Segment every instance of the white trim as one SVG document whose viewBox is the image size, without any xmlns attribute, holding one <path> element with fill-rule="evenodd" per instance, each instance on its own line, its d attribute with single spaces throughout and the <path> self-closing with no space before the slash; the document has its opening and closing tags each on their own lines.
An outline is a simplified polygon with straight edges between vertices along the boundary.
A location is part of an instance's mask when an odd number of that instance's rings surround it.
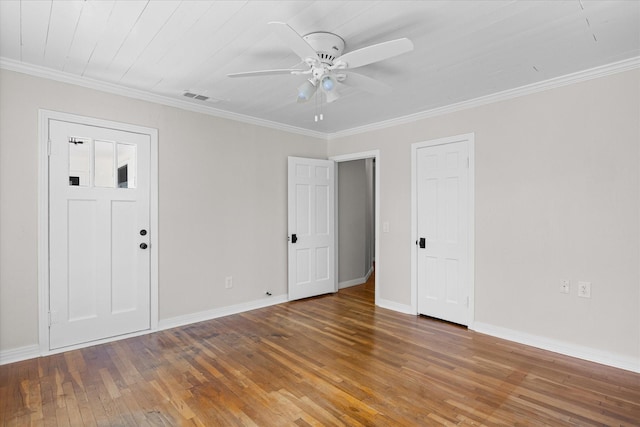
<svg viewBox="0 0 640 427">
<path fill-rule="evenodd" d="M 414 122 L 421 120 L 476 107 L 519 97 L 590 80 L 632 70 L 640 67 L 640 56 L 632 58 L 550 79 L 507 90 L 452 104 L 388 120 L 382 121 L 325 135 L 328 140 L 346 137 Z"/>
<path fill-rule="evenodd" d="M 38 206 L 37 254 L 38 302 L 38 345 L 41 355 L 49 351 L 49 327 L 48 323 L 49 281 L 49 201 L 48 197 L 49 179 L 49 164 L 48 159 L 49 151 L 48 126 L 49 118 L 44 110 L 39 110 L 38 115 Z"/>
<path fill-rule="evenodd" d="M 271 296 L 256 300 L 230 306 L 222 307 L 190 314 L 183 315 L 161 320 L 159 324 L 159 330 L 163 330 L 187 325 L 199 322 L 205 321 L 262 308 L 288 302 L 288 298 L 287 294 L 276 296 Z"/>
<path fill-rule="evenodd" d="M 36 344 L 2 351 L 0 353 L 0 365 L 3 365 L 16 362 L 39 357 L 40 355 L 40 350 L 39 345 Z"/>
<path fill-rule="evenodd" d="M 324 140 L 330 140 L 400 125 L 501 101 L 515 98 L 559 87 L 565 86 L 640 68 L 640 55 L 628 59 L 561 76 L 484 96 L 404 116 L 331 133 L 326 133 L 284 124 L 189 102 L 136 89 L 83 77 L 13 60 L 0 56 L 0 68 L 96 90 L 182 109 L 283 131 L 318 138 Z"/>
<path fill-rule="evenodd" d="M 147 330 L 116 336 L 52 350 L 48 350 L 42 351 L 40 345 L 34 345 L 11 349 L 0 352 L 0 365 L 12 363 L 35 358 L 42 356 L 47 356 L 64 352 L 112 342 L 124 339 L 150 334 L 158 331 L 191 324 L 199 322 L 266 307 L 287 302 L 287 295 L 280 296 L 263 298 L 263 299 L 240 304 L 176 317 L 162 320 L 159 323 L 156 318 L 157 327 Z"/>
<path fill-rule="evenodd" d="M 468 327 L 472 327 L 474 323 L 475 312 L 475 208 L 475 133 L 469 133 L 411 144 L 411 237 L 410 241 L 411 249 L 411 305 L 413 314 L 418 314 L 417 258 L 418 254 L 415 242 L 418 233 L 417 202 L 417 151 L 422 148 L 459 142 L 467 142 L 469 159 L 468 184 L 468 263 L 467 282 L 469 286 L 469 310 Z"/>
<path fill-rule="evenodd" d="M 375 237 L 375 257 L 376 263 L 375 268 L 376 270 L 374 288 L 375 300 L 375 305 L 381 306 L 380 289 L 379 281 L 380 275 L 380 269 L 382 265 L 380 258 L 380 181 L 380 171 L 381 161 L 380 150 L 371 150 L 369 151 L 333 156 L 328 159 L 337 163 L 356 160 L 367 159 L 371 158 L 375 159 Z M 335 216 L 336 215 L 336 229 L 338 229 L 337 214 L 338 216 L 338 207 L 336 202 Z M 336 251 L 336 278 L 338 273 L 337 249 Z M 338 236 L 336 231 L 336 243 L 338 241 Z M 336 248 L 339 246 L 336 244 Z M 398 311 L 405 312 L 400 310 Z"/>
<path fill-rule="evenodd" d="M 613 354 L 586 347 L 568 344 L 564 342 L 491 325 L 475 321 L 474 328 L 469 328 L 476 332 L 561 354 L 633 372 L 640 373 L 640 362 L 632 357 Z M 286 294 L 269 300 L 262 300 L 172 318 L 160 321 L 158 330 L 163 330 L 217 318 L 287 302 Z M 33 345 L 7 350 L 0 352 L 0 365 L 12 363 L 76 349 L 115 341 L 121 339 L 148 334 L 153 331 L 143 331 L 138 333 L 110 338 L 81 345 L 64 348 L 42 354 L 38 345 Z M 379 307 L 407 314 L 413 314 L 410 306 L 386 300 L 380 300 Z"/>
<path fill-rule="evenodd" d="M 168 106 L 190 111 L 264 127 L 327 140 L 327 133 L 297 127 L 215 108 L 205 105 L 196 104 L 167 96 L 159 95 L 144 91 L 71 74 L 31 64 L 24 63 L 0 56 L 0 68 L 29 75 L 79 86 L 108 93 Z"/>
<path fill-rule="evenodd" d="M 372 265 L 369 270 L 366 274 L 364 278 L 365 283 L 367 281 L 368 281 L 371 275 L 374 271 L 374 269 L 373 265 Z"/>
<path fill-rule="evenodd" d="M 534 347 L 577 358 L 635 372 L 640 374 L 640 361 L 636 358 L 612 353 L 587 347 L 571 344 L 562 341 L 539 336 L 488 324 L 480 322 L 475 322 L 473 330 L 480 333 Z"/>
<path fill-rule="evenodd" d="M 469 238 L 468 247 L 468 268 L 469 294 L 469 312 L 468 327 L 473 329 L 475 322 L 475 193 L 476 189 L 475 184 L 475 133 L 470 133 L 468 143 L 468 154 L 469 158 L 468 183 L 469 187 L 468 196 L 468 210 L 469 220 L 467 225 Z"/>
<path fill-rule="evenodd" d="M 159 162 L 158 155 L 159 147 L 158 130 L 153 128 L 143 128 L 150 132 L 150 141 L 151 145 L 150 156 L 150 169 L 149 173 L 150 181 L 150 195 L 149 199 L 150 207 L 149 211 L 150 247 L 150 284 L 151 288 L 150 299 L 150 312 L 151 318 L 150 327 L 151 331 L 157 330 L 159 321 L 159 250 L 160 252 L 159 237 Z"/>
<path fill-rule="evenodd" d="M 159 250 L 158 225 L 158 133 L 157 129 L 87 117 L 72 114 L 40 109 L 38 113 L 39 132 L 38 139 L 39 168 L 38 185 L 38 273 L 39 341 L 38 346 L 41 355 L 54 354 L 50 349 L 48 320 L 49 302 L 49 198 L 48 125 L 50 120 L 58 120 L 94 126 L 111 128 L 148 135 L 150 139 L 150 185 L 150 217 L 149 232 L 151 252 L 150 257 L 150 329 L 146 331 L 123 335 L 98 341 L 93 341 L 76 346 L 59 349 L 64 351 L 138 335 L 155 331 L 158 326 L 158 254 Z"/>
<path fill-rule="evenodd" d="M 373 271 L 373 267 L 371 267 L 364 277 L 357 278 L 341 282 L 339 282 L 339 289 L 342 289 L 354 286 L 360 285 L 367 282 Z"/>
<path fill-rule="evenodd" d="M 340 288 L 339 283 L 340 255 L 340 251 L 339 212 L 340 205 L 339 202 L 339 168 L 336 162 L 334 160 L 334 184 L 335 188 L 334 195 L 334 262 L 334 282 L 336 286 L 335 292 L 338 292 Z"/>
<path fill-rule="evenodd" d="M 139 331 L 121 335 L 118 335 L 101 339 L 72 345 L 64 347 L 62 347 L 47 351 L 46 353 L 43 353 L 39 356 L 48 356 L 74 350 L 81 349 L 89 347 L 103 344 L 117 341 L 150 334 L 158 331 L 156 330 L 147 329 L 145 330 Z"/>
<path fill-rule="evenodd" d="M 415 316 L 416 313 L 410 305 L 403 304 L 381 298 L 377 300 L 376 305 L 382 308 L 387 309 L 401 313 L 407 314 Z"/>
<path fill-rule="evenodd" d="M 354 286 L 360 285 L 366 283 L 366 278 L 364 277 L 359 277 L 361 278 L 357 278 L 341 282 L 340 281 L 338 285 L 339 289 L 342 289 Z"/>
</svg>

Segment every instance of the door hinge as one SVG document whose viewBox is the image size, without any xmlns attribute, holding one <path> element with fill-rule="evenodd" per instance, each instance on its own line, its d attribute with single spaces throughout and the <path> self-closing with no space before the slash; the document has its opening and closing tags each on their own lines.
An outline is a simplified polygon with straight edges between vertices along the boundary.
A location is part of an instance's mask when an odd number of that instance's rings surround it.
<svg viewBox="0 0 640 427">
<path fill-rule="evenodd" d="M 52 142 L 51 144 L 51 139 L 48 139 L 47 144 L 47 155 L 50 156 L 51 156 L 51 148 Z"/>
</svg>

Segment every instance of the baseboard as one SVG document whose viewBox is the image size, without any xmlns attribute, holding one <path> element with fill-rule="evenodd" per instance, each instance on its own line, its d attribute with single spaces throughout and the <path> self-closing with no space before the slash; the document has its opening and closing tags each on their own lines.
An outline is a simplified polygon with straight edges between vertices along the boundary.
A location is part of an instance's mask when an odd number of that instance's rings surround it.
<svg viewBox="0 0 640 427">
<path fill-rule="evenodd" d="M 0 365 L 2 365 L 21 361 L 29 359 L 36 358 L 40 356 L 40 349 L 38 345 L 31 345 L 8 350 L 0 351 Z"/>
<path fill-rule="evenodd" d="M 600 350 L 568 343 L 553 339 L 525 333 L 480 322 L 473 322 L 473 330 L 480 333 L 550 351 L 568 356 L 638 373 L 640 373 L 640 360 L 632 357 L 611 353 Z"/>
<path fill-rule="evenodd" d="M 149 330 L 117 337 L 113 337 L 103 340 L 86 343 L 71 347 L 60 349 L 42 354 L 39 345 L 32 345 L 8 350 L 0 351 L 0 365 L 12 363 L 39 357 L 43 355 L 48 355 L 85 347 L 123 339 L 133 336 L 148 334 L 158 331 L 225 316 L 283 303 L 288 301 L 287 295 L 274 296 L 231 306 L 214 309 L 196 313 L 165 319 L 159 321 L 158 329 L 154 331 Z"/>
<path fill-rule="evenodd" d="M 345 281 L 341 282 L 340 281 L 338 285 L 340 290 L 349 287 L 359 285 L 367 282 L 369 278 L 373 272 L 373 265 L 369 270 L 364 277 L 362 277 Z"/>
<path fill-rule="evenodd" d="M 365 283 L 366 283 L 366 281 L 365 277 L 361 277 L 361 278 L 352 279 L 347 281 L 339 282 L 338 287 L 339 285 L 339 289 L 342 289 L 350 287 L 359 285 Z"/>
<path fill-rule="evenodd" d="M 369 280 L 370 276 L 372 275 L 374 271 L 374 268 L 373 263 L 369 270 L 366 274 L 364 280 L 365 278 L 365 282 Z"/>
<path fill-rule="evenodd" d="M 474 322 L 469 328 L 480 333 L 550 351 L 568 356 L 634 372 L 640 373 L 640 360 L 631 357 L 609 353 L 604 351 L 525 333 L 480 322 Z M 244 312 L 273 305 L 281 304 L 288 301 L 287 295 L 280 295 L 249 302 L 166 319 L 159 320 L 159 330 L 163 330 Z M 22 347 L 0 351 L 0 365 L 12 363 L 34 358 L 41 357 L 39 345 L 30 345 Z M 411 306 L 379 298 L 377 306 L 402 313 L 415 315 Z"/>
<path fill-rule="evenodd" d="M 365 282 L 370 279 L 369 278 L 373 273 L 373 265 L 372 263 L 370 268 L 369 266 L 369 271 L 366 272 L 368 273 L 364 275 L 364 278 Z"/>
<path fill-rule="evenodd" d="M 406 314 L 417 315 L 416 311 L 409 305 L 402 304 L 392 301 L 379 298 L 376 303 L 379 307 L 387 309 Z"/>
<path fill-rule="evenodd" d="M 285 293 L 284 295 L 272 296 L 258 300 L 251 301 L 235 305 L 208 310 L 161 320 L 159 321 L 158 330 L 163 330 L 217 318 L 279 304 L 283 303 L 288 301 L 288 297 Z"/>
</svg>

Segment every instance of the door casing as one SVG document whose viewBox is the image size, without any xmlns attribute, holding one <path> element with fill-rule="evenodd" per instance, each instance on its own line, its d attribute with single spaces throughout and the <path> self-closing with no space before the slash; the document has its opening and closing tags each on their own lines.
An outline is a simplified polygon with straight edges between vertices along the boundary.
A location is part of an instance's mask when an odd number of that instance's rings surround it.
<svg viewBox="0 0 640 427">
<path fill-rule="evenodd" d="M 158 133 L 157 129 L 87 117 L 73 114 L 40 109 L 39 112 L 38 161 L 38 309 L 39 347 L 41 355 L 46 355 L 144 334 L 158 330 L 158 178 Z M 49 190 L 49 146 L 48 137 L 50 120 L 66 121 L 85 125 L 110 128 L 148 135 L 150 139 L 150 222 L 149 226 L 150 244 L 150 302 L 151 326 L 149 330 L 139 332 L 76 345 L 56 350 L 49 350 Z"/>
<path fill-rule="evenodd" d="M 468 328 L 472 330 L 475 316 L 475 300 L 474 283 L 475 271 L 474 264 L 475 230 L 474 226 L 475 220 L 475 161 L 474 133 L 460 135 L 411 144 L 411 239 L 410 243 L 411 249 L 411 310 L 418 315 L 418 285 L 417 281 L 418 257 L 418 251 L 415 242 L 418 238 L 417 195 L 417 151 L 421 148 L 459 142 L 467 142 L 468 146 L 469 165 L 468 188 L 468 266 L 466 279 L 469 286 L 469 321 Z"/>
</svg>

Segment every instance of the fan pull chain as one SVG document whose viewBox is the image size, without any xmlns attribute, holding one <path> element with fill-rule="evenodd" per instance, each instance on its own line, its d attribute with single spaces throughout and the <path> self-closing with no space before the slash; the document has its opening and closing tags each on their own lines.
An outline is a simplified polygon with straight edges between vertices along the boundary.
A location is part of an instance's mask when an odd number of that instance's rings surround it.
<svg viewBox="0 0 640 427">
<path fill-rule="evenodd" d="M 315 103 L 316 111 L 315 118 L 315 122 L 322 121 L 323 121 L 322 102 L 321 98 L 319 103 L 319 96 L 322 96 L 316 93 L 315 98 Z"/>
</svg>

